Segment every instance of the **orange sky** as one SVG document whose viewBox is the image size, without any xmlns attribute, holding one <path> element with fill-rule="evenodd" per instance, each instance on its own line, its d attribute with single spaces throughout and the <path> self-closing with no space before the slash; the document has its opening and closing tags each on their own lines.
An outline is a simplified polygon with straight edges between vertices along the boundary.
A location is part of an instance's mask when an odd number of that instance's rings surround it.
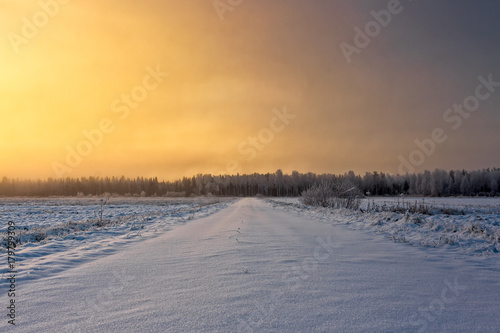
<svg viewBox="0 0 500 333">
<path fill-rule="evenodd" d="M 436 67 L 440 60 L 430 56 L 408 63 L 407 49 L 394 46 L 411 44 L 410 37 L 427 46 L 433 37 L 429 34 L 416 35 L 409 27 L 413 9 L 406 9 L 349 65 L 338 46 L 343 40 L 352 43 L 355 26 L 368 22 L 371 8 L 346 1 L 331 3 L 297 1 L 283 2 L 245 1 L 223 14 L 223 21 L 209 1 L 82 1 L 0 1 L 0 71 L 0 176 L 30 178 L 68 176 L 155 176 L 172 179 L 197 173 L 273 172 L 277 169 L 341 173 L 351 170 L 361 172 L 375 170 L 397 173 L 400 155 L 407 157 L 416 147 L 413 140 L 429 137 L 434 128 L 448 126 L 441 120 L 445 110 L 475 90 L 478 75 L 488 75 L 498 69 L 479 67 L 455 74 L 451 68 Z M 498 98 L 493 97 L 481 106 L 482 115 L 472 117 L 457 131 L 445 128 L 450 138 L 417 169 L 487 167 L 499 162 L 495 147 L 479 144 L 487 136 L 498 139 L 496 129 Z M 470 150 L 466 161 L 457 152 L 464 146 Z M 377 2 L 373 9 L 383 9 L 387 2 Z M 469 141 L 473 134 L 478 141 Z"/>
</svg>

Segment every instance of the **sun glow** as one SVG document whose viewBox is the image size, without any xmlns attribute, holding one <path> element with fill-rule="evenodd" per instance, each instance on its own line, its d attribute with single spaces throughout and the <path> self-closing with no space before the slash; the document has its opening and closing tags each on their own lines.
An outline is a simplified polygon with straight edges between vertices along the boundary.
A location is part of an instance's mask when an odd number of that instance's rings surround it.
<svg viewBox="0 0 500 333">
<path fill-rule="evenodd" d="M 422 61 L 407 64 L 379 46 L 403 43 L 389 26 L 348 65 L 338 45 L 343 41 L 351 41 L 353 34 L 353 23 L 373 18 L 360 4 L 340 3 L 325 5 L 312 4 L 244 3 L 222 15 L 209 1 L 122 1 L 118 4 L 99 1 L 2 1 L 0 27 L 5 38 L 0 39 L 0 176 L 28 178 L 101 175 L 150 176 L 172 179 L 200 172 L 273 172 L 277 169 L 322 172 L 370 171 L 374 170 L 397 171 L 398 155 L 411 151 L 414 139 L 430 132 L 442 114 L 457 97 L 447 87 L 448 75 Z M 266 132 L 276 109 L 284 109 L 297 117 L 282 131 Z M 446 145 L 458 144 L 472 132 L 494 122 L 487 118 L 468 121 L 457 141 L 450 140 Z M 430 160 L 426 168 L 443 167 L 441 161 L 456 160 L 453 147 Z M 408 77 L 415 78 L 415 87 L 407 87 Z M 382 131 L 390 123 L 393 131 Z M 254 144 L 243 148 L 245 142 Z"/>
</svg>

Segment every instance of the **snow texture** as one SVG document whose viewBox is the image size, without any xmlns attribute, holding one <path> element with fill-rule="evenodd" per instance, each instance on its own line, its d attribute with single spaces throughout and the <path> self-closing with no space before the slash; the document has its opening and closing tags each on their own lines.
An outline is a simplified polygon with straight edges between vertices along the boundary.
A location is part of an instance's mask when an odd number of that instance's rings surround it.
<svg viewBox="0 0 500 333">
<path fill-rule="evenodd" d="M 500 325 L 499 275 L 500 267 L 497 255 L 470 255 L 455 247 L 428 247 L 397 243 L 386 237 L 389 231 L 377 231 L 377 226 L 361 227 L 363 215 L 339 211 L 331 212 L 250 198 L 216 204 L 213 214 L 183 222 L 165 213 L 157 216 L 134 242 L 126 237 L 130 221 L 123 230 L 92 231 L 89 235 L 82 234 L 82 245 L 74 246 L 75 240 L 55 237 L 44 245 L 23 246 L 18 255 L 25 261 L 20 271 L 31 271 L 30 276 L 24 275 L 18 282 L 16 327 L 8 327 L 6 321 L 0 324 L 1 332 L 293 332 L 497 332 Z M 365 223 L 369 225 L 379 216 L 367 214 Z M 85 239 L 93 250 L 83 251 Z M 136 213 L 150 209 L 137 205 Z"/>
</svg>

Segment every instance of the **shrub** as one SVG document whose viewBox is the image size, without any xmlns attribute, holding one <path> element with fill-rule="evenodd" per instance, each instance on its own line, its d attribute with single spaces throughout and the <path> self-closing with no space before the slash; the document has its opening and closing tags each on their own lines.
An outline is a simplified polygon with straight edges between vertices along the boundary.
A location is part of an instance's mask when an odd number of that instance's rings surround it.
<svg viewBox="0 0 500 333">
<path fill-rule="evenodd" d="M 466 213 L 465 209 L 442 205 L 442 207 L 434 206 L 425 202 L 425 200 L 423 199 L 419 201 L 415 200 L 413 203 L 409 201 L 405 201 L 404 198 L 401 202 L 398 197 L 398 201 L 384 201 L 381 205 L 376 203 L 374 200 L 372 202 L 368 201 L 366 211 L 381 212 L 408 213 L 414 214 L 433 215 L 441 214 L 450 215 L 465 215 Z"/>
<path fill-rule="evenodd" d="M 341 180 L 337 179 L 335 180 L 328 180 L 314 185 L 310 188 L 302 193 L 301 202 L 306 205 L 334 208 L 344 208 L 356 210 L 360 208 L 362 193 L 353 183 L 348 180 Z"/>
</svg>

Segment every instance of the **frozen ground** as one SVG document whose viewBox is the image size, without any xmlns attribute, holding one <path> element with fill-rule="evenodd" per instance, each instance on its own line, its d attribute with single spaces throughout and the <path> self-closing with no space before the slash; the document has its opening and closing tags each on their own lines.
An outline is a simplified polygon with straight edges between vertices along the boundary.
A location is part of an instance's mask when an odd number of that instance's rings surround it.
<svg viewBox="0 0 500 333">
<path fill-rule="evenodd" d="M 459 254 L 478 255 L 498 255 L 500 251 L 500 198 L 404 198 L 405 203 L 420 205 L 424 204 L 432 214 L 406 214 L 402 212 L 380 211 L 389 207 L 403 207 L 403 198 L 392 198 L 380 197 L 363 200 L 361 207 L 365 212 L 331 209 L 305 206 L 301 204 L 298 198 L 290 198 L 266 200 L 275 208 L 296 213 L 296 214 L 334 224 L 344 224 L 354 230 L 364 230 L 371 233 L 382 234 L 391 241 L 412 246 L 435 247 L 444 247 Z M 442 211 L 448 212 L 450 214 L 438 213 Z"/>
<path fill-rule="evenodd" d="M 3 332 L 290 332 L 497 332 L 500 325 L 500 274 L 498 255 L 476 256 L 463 253 L 456 247 L 426 247 L 395 243 L 374 229 L 354 230 L 353 224 L 341 223 L 342 215 L 346 221 L 356 218 L 347 214 L 329 215 L 316 209 L 309 212 L 296 206 L 248 198 L 231 203 L 221 203 L 216 213 L 184 222 L 171 223 L 168 230 L 161 230 L 162 220 L 170 221 L 168 214 L 158 219 L 156 237 L 141 236 L 142 241 L 134 241 L 124 246 L 109 240 L 102 246 L 92 243 L 96 250 L 111 249 L 106 255 L 84 252 L 79 259 L 73 260 L 66 249 L 57 250 L 63 263 L 58 270 L 45 270 L 42 262 L 37 274 L 18 280 L 16 327 L 8 327 L 5 315 L 0 327 Z M 21 250 L 19 256 L 31 252 L 34 247 Z"/>
<path fill-rule="evenodd" d="M 484 213 L 500 213 L 500 198 L 480 198 L 476 197 L 472 198 L 468 197 L 441 197 L 443 198 L 435 197 L 426 198 L 418 197 L 377 197 L 373 198 L 368 198 L 363 201 L 362 207 L 366 207 L 368 203 L 374 201 L 377 205 L 404 203 L 414 204 L 415 202 L 418 204 L 423 203 L 437 208 L 446 209 L 456 209 L 464 212 L 468 214 L 477 213 L 481 214 Z"/>
<path fill-rule="evenodd" d="M 6 255 L 7 233 L 7 221 L 15 221 L 18 241 L 22 244 L 17 250 L 18 259 L 19 277 L 26 279 L 58 272 L 67 268 L 80 261 L 93 260 L 97 256 L 114 252 L 122 247 L 160 234 L 194 219 L 209 215 L 227 206 L 234 199 L 201 197 L 197 198 L 167 199 L 163 198 L 110 198 L 103 206 L 100 198 L 89 198 L 21 199 L 1 199 L 0 204 L 0 219 L 3 223 L 0 228 L 0 254 Z M 0 273 L 3 277 L 8 268 L 3 264 L 0 268 Z M 100 215 L 101 207 L 103 212 L 102 219 Z"/>
<path fill-rule="evenodd" d="M 480 213 L 500 213 L 500 198 L 498 197 L 493 198 L 463 197 L 424 197 L 369 197 L 364 199 L 361 207 L 366 208 L 368 204 L 374 202 L 378 205 L 381 206 L 385 204 L 395 204 L 399 203 L 403 204 L 403 202 L 412 204 L 416 203 L 419 204 L 423 202 L 428 205 L 431 205 L 438 208 L 452 208 L 463 209 L 467 213 L 479 212 Z M 297 204 L 300 203 L 298 197 L 292 197 L 288 198 L 273 198 L 274 201 Z"/>
</svg>

